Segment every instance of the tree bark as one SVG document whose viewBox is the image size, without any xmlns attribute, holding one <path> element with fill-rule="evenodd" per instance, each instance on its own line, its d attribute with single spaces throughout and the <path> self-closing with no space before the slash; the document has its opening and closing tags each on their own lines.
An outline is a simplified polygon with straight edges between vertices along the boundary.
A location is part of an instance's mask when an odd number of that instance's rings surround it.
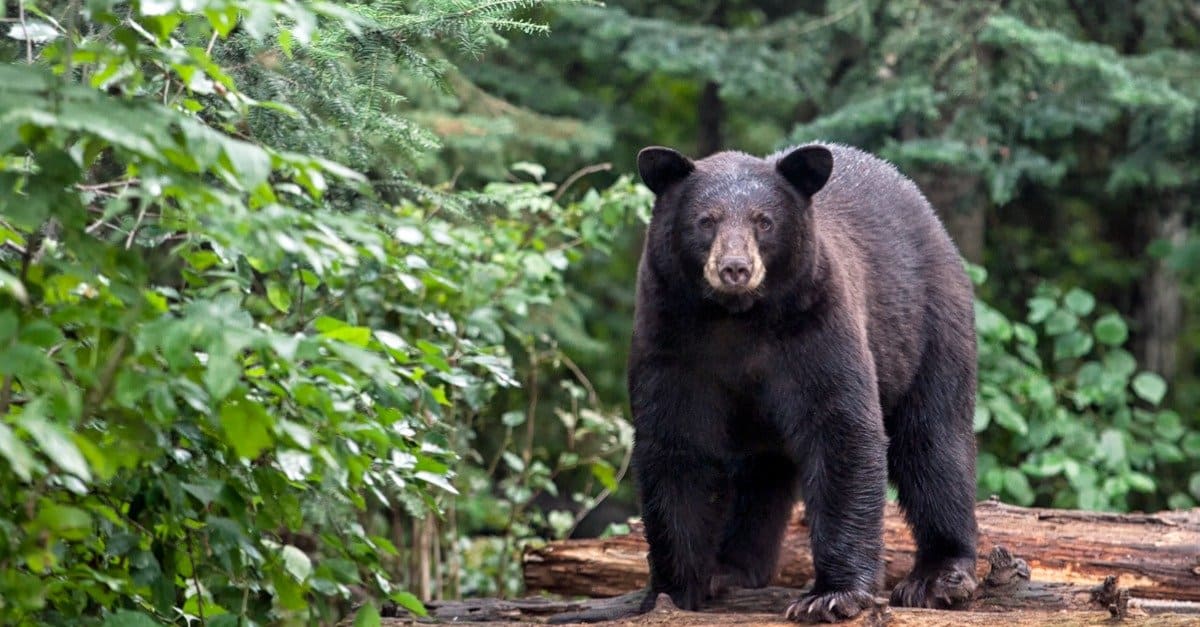
<svg viewBox="0 0 1200 627">
<path fill-rule="evenodd" d="M 1025 508 L 987 501 L 977 505 L 981 557 L 976 574 L 981 576 L 988 571 L 987 553 L 1000 544 L 1028 560 L 1038 582 L 1093 585 L 1110 575 L 1119 575 L 1134 598 L 1200 601 L 1200 509 L 1152 514 L 1120 514 Z M 570 540 L 527 551 L 524 558 L 526 587 L 530 592 L 545 591 L 564 595 L 615 596 L 643 587 L 647 579 L 646 548 L 639 525 L 632 534 L 603 539 Z M 800 589 L 812 578 L 813 570 L 802 506 L 797 508 L 787 531 L 775 584 Z M 885 518 L 885 552 L 886 586 L 894 586 L 913 566 L 914 543 L 898 508 L 889 504 Z"/>
<path fill-rule="evenodd" d="M 1139 362 L 1143 368 L 1160 374 L 1168 381 L 1174 380 L 1178 367 L 1178 342 L 1183 329 L 1184 300 L 1179 277 L 1162 258 L 1150 261 L 1149 275 L 1142 284 L 1140 303 L 1136 316 L 1138 323 L 1134 344 Z M 1185 194 L 1177 193 L 1163 198 L 1161 208 L 1148 208 L 1145 213 L 1146 219 L 1144 245 L 1162 239 L 1173 247 L 1183 245 L 1188 234 L 1185 206 Z"/>
<path fill-rule="evenodd" d="M 699 135 L 698 140 L 698 157 L 702 158 L 721 150 L 723 145 L 722 127 L 724 114 L 724 105 L 719 92 L 719 86 L 716 82 L 708 81 L 703 87 L 698 106 Z"/>
<path fill-rule="evenodd" d="M 1031 570 L 1026 562 L 998 545 L 988 556 L 990 570 L 979 586 L 969 611 L 942 612 L 889 608 L 886 599 L 877 597 L 874 605 L 850 625 L 987 625 L 999 623 L 1026 625 L 1096 624 L 1116 619 L 1125 624 L 1140 624 L 1153 615 L 1153 625 L 1195 624 L 1200 618 L 1200 603 L 1134 600 L 1118 583 L 1118 577 L 1110 576 L 1098 585 L 1089 587 L 1065 583 L 1039 583 L 1030 581 Z M 655 610 L 646 615 L 637 615 L 644 592 L 640 590 L 612 598 L 573 600 L 530 598 L 517 600 L 485 599 L 429 603 L 433 618 L 441 622 L 499 622 L 508 624 L 541 621 L 557 624 L 603 623 L 607 625 L 636 624 L 779 624 L 787 606 L 803 594 L 799 589 L 771 587 L 762 589 L 733 589 L 707 602 L 704 613 L 681 612 L 664 593 L 659 595 Z M 384 616 L 400 616 L 394 608 L 385 608 Z"/>
<path fill-rule="evenodd" d="M 913 177 L 939 216 L 963 257 L 975 264 L 982 264 L 985 244 L 985 229 L 988 200 L 982 190 L 982 180 L 978 175 L 958 172 L 948 168 L 937 168 L 931 172 L 914 172 Z"/>
</svg>

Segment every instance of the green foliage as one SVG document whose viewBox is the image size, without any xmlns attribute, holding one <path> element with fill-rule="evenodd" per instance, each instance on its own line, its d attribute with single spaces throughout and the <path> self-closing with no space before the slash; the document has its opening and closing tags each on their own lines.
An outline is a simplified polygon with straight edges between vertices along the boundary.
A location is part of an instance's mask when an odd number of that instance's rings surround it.
<svg viewBox="0 0 1200 627">
<path fill-rule="evenodd" d="M 1138 502 L 1137 495 L 1169 490 L 1171 507 L 1192 507 L 1200 496 L 1186 492 L 1187 469 L 1200 463 L 1200 450 L 1180 444 L 1185 430 L 1177 412 L 1159 407 L 1166 395 L 1166 382 L 1157 374 L 1138 370 L 1134 357 L 1123 348 L 1128 334 L 1124 319 L 1112 311 L 1096 317 L 1096 299 L 1078 287 L 1065 292 L 1044 284 L 1029 301 L 1025 322 L 1014 321 L 982 302 L 976 302 L 976 317 L 980 351 L 979 399 L 975 412 L 975 431 L 981 434 L 978 467 L 980 497 L 995 494 L 1024 505 L 1038 504 L 1081 509 L 1128 510 Z M 972 276 L 982 285 L 986 273 L 974 266 Z"/>
<path fill-rule="evenodd" d="M 29 2 L 23 7 L 50 41 L 32 41 L 33 27 L 21 26 L 10 64 L 0 65 L 0 365 L 0 564 L 0 614 L 5 624 L 151 624 L 162 622 L 330 623 L 341 618 L 356 592 L 423 614 L 419 599 L 399 587 L 396 574 L 403 529 L 378 524 L 380 511 L 416 520 L 443 516 L 468 475 L 488 473 L 472 440 L 493 418 L 485 409 L 498 391 L 519 386 L 512 350 L 536 354 L 530 373 L 561 358 L 537 320 L 567 293 L 563 274 L 589 250 L 602 251 L 648 196 L 626 179 L 570 202 L 532 166 L 533 181 L 496 184 L 474 193 L 438 193 L 414 184 L 392 204 L 380 202 L 377 183 L 338 163 L 346 143 L 315 149 L 319 135 L 350 141 L 379 131 L 368 124 L 340 136 L 338 119 L 317 115 L 306 118 L 313 136 L 278 142 L 257 132 L 264 120 L 301 115 L 297 110 L 239 88 L 239 72 L 219 63 L 223 46 L 251 46 L 280 55 L 354 55 L 356 45 L 383 33 L 402 42 L 448 39 L 467 49 L 496 41 L 495 28 L 537 29 L 507 14 L 529 2 L 432 2 L 409 14 L 399 6 L 221 0 L 181 8 L 174 3 L 76 4 L 44 11 Z M 599 488 L 579 490 L 581 500 L 601 498 L 616 486 L 616 463 L 629 447 L 629 427 L 591 396 L 564 406 L 573 445 L 554 461 L 530 445 L 495 448 L 509 471 L 500 501 L 511 505 L 510 527 L 529 524 L 523 510 L 534 490 L 554 490 L 557 474 L 582 469 L 599 477 Z M 385 154 L 432 149 L 412 123 L 389 109 L 386 128 L 414 130 L 388 136 Z M 418 73 L 434 66 L 422 49 L 407 47 L 404 59 Z M 356 624 L 379 624 L 379 613 L 370 602 L 357 612 Z M 355 92 L 349 109 L 367 108 L 372 92 Z M 491 489 L 471 482 L 472 499 Z"/>
</svg>

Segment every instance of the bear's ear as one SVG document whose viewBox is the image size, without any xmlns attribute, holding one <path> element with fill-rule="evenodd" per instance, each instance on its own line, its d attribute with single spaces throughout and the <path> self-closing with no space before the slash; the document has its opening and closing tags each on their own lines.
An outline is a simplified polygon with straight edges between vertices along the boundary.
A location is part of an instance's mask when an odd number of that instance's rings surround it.
<svg viewBox="0 0 1200 627">
<path fill-rule="evenodd" d="M 831 152 L 823 146 L 809 146 L 794 150 L 778 161 L 776 168 L 779 173 L 800 192 L 809 199 L 826 184 L 833 168 L 833 158 Z"/>
<path fill-rule="evenodd" d="M 693 171 L 695 167 L 692 161 L 677 151 L 669 148 L 654 146 L 644 148 L 638 153 L 637 162 L 639 174 L 644 183 L 656 194 L 661 194 L 673 183 L 683 179 Z"/>
</svg>

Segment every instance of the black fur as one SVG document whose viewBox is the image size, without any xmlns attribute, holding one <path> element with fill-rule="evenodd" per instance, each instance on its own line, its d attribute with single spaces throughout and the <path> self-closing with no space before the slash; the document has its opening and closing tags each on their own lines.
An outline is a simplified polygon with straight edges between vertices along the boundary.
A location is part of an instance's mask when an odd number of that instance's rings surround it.
<svg viewBox="0 0 1200 627">
<path fill-rule="evenodd" d="M 882 519 L 886 479 L 894 481 L 919 546 L 915 570 L 893 593 L 892 604 L 931 607 L 960 607 L 973 592 L 976 544 L 973 412 L 975 396 L 975 342 L 971 288 L 957 252 L 922 193 L 889 164 L 855 149 L 834 145 L 811 145 L 764 159 L 726 151 L 695 162 L 666 149 L 643 150 L 638 169 L 658 196 L 639 269 L 636 317 L 628 379 L 636 432 L 634 458 L 651 567 L 651 583 L 643 609 L 651 608 L 658 593 L 667 592 L 678 607 L 694 610 L 725 586 L 765 587 L 775 572 L 782 532 L 799 489 L 805 499 L 816 578 L 811 592 L 788 610 L 788 617 L 807 621 L 847 619 L 867 607 L 881 577 Z M 757 288 L 728 292 L 703 274 L 713 241 L 732 241 L 760 255 L 765 277 Z"/>
</svg>

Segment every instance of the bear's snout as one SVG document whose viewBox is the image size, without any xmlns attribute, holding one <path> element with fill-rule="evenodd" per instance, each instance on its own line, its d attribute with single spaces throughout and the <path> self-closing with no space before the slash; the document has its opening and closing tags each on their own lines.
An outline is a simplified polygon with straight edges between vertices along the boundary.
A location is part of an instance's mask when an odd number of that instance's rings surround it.
<svg viewBox="0 0 1200 627">
<path fill-rule="evenodd" d="M 745 294 L 755 292 L 761 285 L 765 276 L 765 265 L 753 237 L 735 231 L 718 233 L 711 248 L 704 269 L 704 278 L 715 292 L 727 294 Z"/>
<path fill-rule="evenodd" d="M 737 288 L 744 287 L 748 284 L 752 273 L 751 262 L 748 258 L 740 257 L 727 257 L 722 260 L 719 265 L 719 274 L 722 284 L 728 287 L 733 287 Z"/>
</svg>

